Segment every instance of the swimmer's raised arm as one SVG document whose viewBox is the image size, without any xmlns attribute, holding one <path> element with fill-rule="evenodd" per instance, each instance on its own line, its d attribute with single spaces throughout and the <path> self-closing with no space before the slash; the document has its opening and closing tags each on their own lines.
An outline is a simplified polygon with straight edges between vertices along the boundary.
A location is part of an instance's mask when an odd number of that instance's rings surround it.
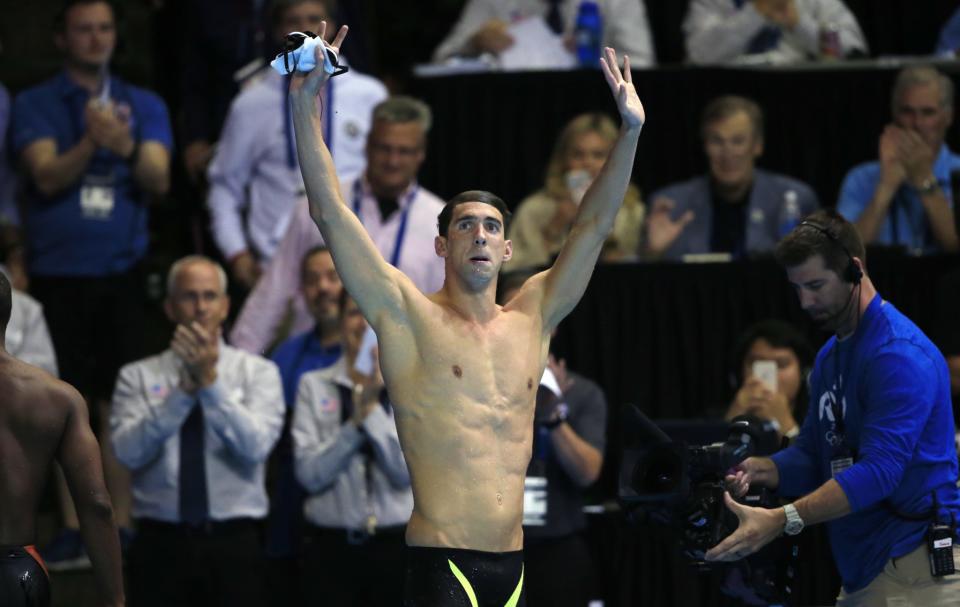
<svg viewBox="0 0 960 607">
<path fill-rule="evenodd" d="M 307 74 L 295 70 L 291 77 L 290 97 L 298 156 L 312 216 L 331 251 L 338 272 L 345 286 L 375 330 L 386 317 L 398 318 L 404 315 L 402 292 L 417 292 L 412 282 L 398 270 L 385 261 L 356 216 L 343 200 L 331 155 L 322 137 L 322 125 L 317 98 L 330 76 L 324 71 L 320 47 L 317 51 L 317 67 Z M 347 34 L 347 26 L 342 26 L 330 46 L 337 50 Z M 324 37 L 326 22 L 321 24 L 319 35 Z"/>
<path fill-rule="evenodd" d="M 618 138 L 603 168 L 584 196 L 566 241 L 556 261 L 544 278 L 543 319 L 547 330 L 552 329 L 574 308 L 586 289 L 605 240 L 611 231 L 628 186 L 633 167 L 637 143 L 645 118 L 644 109 L 633 85 L 628 57 L 624 57 L 624 68 L 621 74 L 614 49 L 605 48 L 601 66 L 606 80 L 616 100 L 622 123 Z"/>
</svg>

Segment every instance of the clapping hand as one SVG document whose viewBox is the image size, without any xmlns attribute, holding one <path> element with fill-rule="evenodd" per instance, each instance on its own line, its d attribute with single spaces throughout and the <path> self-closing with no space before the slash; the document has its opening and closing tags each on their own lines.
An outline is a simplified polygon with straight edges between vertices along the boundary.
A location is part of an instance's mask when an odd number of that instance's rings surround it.
<svg viewBox="0 0 960 607">
<path fill-rule="evenodd" d="M 794 0 L 754 0 L 754 7 L 764 18 L 773 23 L 789 30 L 793 30 L 799 22 L 799 15 Z"/>
<path fill-rule="evenodd" d="M 353 413 L 352 420 L 355 425 L 359 427 L 370 413 L 380 404 L 380 395 L 384 387 L 384 382 L 380 368 L 378 352 L 378 348 L 374 347 L 370 353 L 373 361 L 373 367 L 369 375 L 356 374 L 358 378 L 354 385 L 353 396 Z"/>
<path fill-rule="evenodd" d="M 181 359 L 190 381 L 182 381 L 182 386 L 186 391 L 191 392 L 197 388 L 207 386 L 213 383 L 217 378 L 216 366 L 219 356 L 219 328 L 214 334 L 208 333 L 198 322 L 192 322 L 188 325 L 181 324 L 177 326 L 171 344 L 171 349 Z"/>
<path fill-rule="evenodd" d="M 113 101 L 104 106 L 98 99 L 91 99 L 86 106 L 84 116 L 86 123 L 88 136 L 97 146 L 105 148 L 123 158 L 129 157 L 132 153 L 135 146 L 135 141 L 132 135 L 129 119 L 119 112 Z"/>
</svg>

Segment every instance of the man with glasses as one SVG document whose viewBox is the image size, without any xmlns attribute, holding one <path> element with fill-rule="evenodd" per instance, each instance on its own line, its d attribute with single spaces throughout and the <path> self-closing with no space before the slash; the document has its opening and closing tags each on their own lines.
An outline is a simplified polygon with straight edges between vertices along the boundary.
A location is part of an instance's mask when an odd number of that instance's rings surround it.
<svg viewBox="0 0 960 607">
<path fill-rule="evenodd" d="M 405 96 L 394 96 L 374 107 L 372 125 L 365 147 L 367 167 L 363 175 L 355 180 L 341 180 L 340 190 L 385 259 L 403 272 L 425 293 L 440 289 L 444 277 L 442 260 L 433 254 L 433 240 L 437 232 L 436 219 L 444 204 L 435 194 L 417 184 L 417 174 L 426 156 L 426 138 L 432 123 L 431 109 L 421 101 Z M 265 273 L 247 300 L 230 336 L 234 346 L 256 353 L 264 352 L 273 341 L 289 307 L 294 311 L 289 333 L 295 335 L 310 330 L 314 321 L 299 293 L 301 261 L 308 250 L 324 242 L 311 219 L 305 197 L 295 209 L 286 233 Z"/>
</svg>

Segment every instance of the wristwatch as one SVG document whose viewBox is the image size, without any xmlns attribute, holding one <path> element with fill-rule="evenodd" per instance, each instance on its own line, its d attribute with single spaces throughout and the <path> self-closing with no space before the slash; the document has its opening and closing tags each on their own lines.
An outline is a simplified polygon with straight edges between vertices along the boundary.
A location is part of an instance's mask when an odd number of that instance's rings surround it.
<svg viewBox="0 0 960 607">
<path fill-rule="evenodd" d="M 929 195 L 934 193 L 941 188 L 939 182 L 935 176 L 932 176 L 922 181 L 920 185 L 915 187 L 918 194 L 923 195 Z"/>
<path fill-rule="evenodd" d="M 568 420 L 568 406 L 564 402 L 557 404 L 555 416 L 550 420 L 541 425 L 549 430 L 552 430 Z"/>
<path fill-rule="evenodd" d="M 786 534 L 791 536 L 799 534 L 803 529 L 805 525 L 796 508 L 793 504 L 788 504 L 783 507 L 786 517 L 786 521 L 784 527 L 784 531 Z"/>
</svg>

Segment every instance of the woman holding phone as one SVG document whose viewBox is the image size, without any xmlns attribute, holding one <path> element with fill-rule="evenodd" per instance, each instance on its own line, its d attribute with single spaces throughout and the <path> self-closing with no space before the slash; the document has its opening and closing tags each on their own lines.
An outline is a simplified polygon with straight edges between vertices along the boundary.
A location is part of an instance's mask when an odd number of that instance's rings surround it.
<svg viewBox="0 0 960 607">
<path fill-rule="evenodd" d="M 783 321 L 770 319 L 758 322 L 747 329 L 738 341 L 734 356 L 736 377 L 738 389 L 724 417 L 729 420 L 739 415 L 748 414 L 776 422 L 780 434 L 792 439 L 799 431 L 806 409 L 808 394 L 806 383 L 807 371 L 813 362 L 814 350 L 804 336 L 793 326 Z"/>
</svg>

